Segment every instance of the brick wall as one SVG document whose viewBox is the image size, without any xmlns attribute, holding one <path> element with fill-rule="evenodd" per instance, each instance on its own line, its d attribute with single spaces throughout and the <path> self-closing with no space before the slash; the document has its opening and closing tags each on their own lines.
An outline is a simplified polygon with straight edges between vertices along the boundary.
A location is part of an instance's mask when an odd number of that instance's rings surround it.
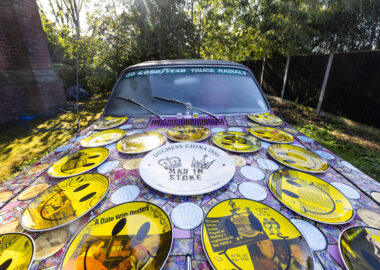
<svg viewBox="0 0 380 270">
<path fill-rule="evenodd" d="M 62 83 L 52 68 L 51 60 L 47 46 L 46 37 L 42 27 L 37 5 L 35 0 L 0 0 L 0 124 L 16 118 L 22 113 L 43 113 L 64 105 L 65 103 L 65 97 Z"/>
</svg>

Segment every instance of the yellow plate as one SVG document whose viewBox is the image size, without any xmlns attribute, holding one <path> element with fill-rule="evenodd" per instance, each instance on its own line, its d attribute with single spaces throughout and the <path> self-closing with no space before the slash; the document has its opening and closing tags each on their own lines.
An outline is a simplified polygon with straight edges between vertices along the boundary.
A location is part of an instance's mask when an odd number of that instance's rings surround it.
<svg viewBox="0 0 380 270">
<path fill-rule="evenodd" d="M 202 237 L 203 247 L 208 258 L 212 265 L 216 269 L 242 269 L 246 270 L 257 269 L 313 269 L 313 256 L 307 242 L 298 230 L 288 219 L 278 212 L 265 204 L 245 199 L 230 199 L 222 202 L 214 206 L 207 214 L 202 225 Z M 297 264 L 302 266 L 301 268 L 297 268 Z"/>
<path fill-rule="evenodd" d="M 20 233 L 9 233 L 5 234 L 0 234 L 0 269 L 7 269 L 11 270 L 16 269 L 29 269 L 34 257 L 34 243 L 31 237 L 27 235 Z"/>
<path fill-rule="evenodd" d="M 262 140 L 273 143 L 291 143 L 294 141 L 294 137 L 290 134 L 282 130 L 275 128 L 263 126 L 255 126 L 257 127 L 253 127 L 250 129 L 250 133 L 254 136 Z"/>
<path fill-rule="evenodd" d="M 142 133 L 134 134 L 126 137 L 118 142 L 116 146 L 117 150 L 123 153 L 130 154 L 135 154 L 147 152 L 152 150 L 162 145 L 165 141 L 165 137 L 159 133 L 153 132 L 144 132 Z"/>
<path fill-rule="evenodd" d="M 256 151 L 260 149 L 261 145 L 260 141 L 254 137 L 248 134 L 241 132 L 225 131 L 227 132 L 220 132 L 216 134 L 212 137 L 212 142 L 217 146 L 221 148 L 232 152 L 243 153 L 247 153 Z"/>
<path fill-rule="evenodd" d="M 354 211 L 352 205 L 344 195 L 332 185 L 316 177 L 306 173 L 293 170 L 279 170 L 279 171 L 272 173 L 268 181 L 269 188 L 279 201 L 292 210 L 303 216 L 316 221 L 331 224 L 343 224 L 348 222 L 354 217 Z"/>
<path fill-rule="evenodd" d="M 153 204 L 145 202 L 130 202 L 113 207 L 97 216 L 84 226 L 71 242 L 63 258 L 60 269 L 118 269 L 161 269 L 165 262 L 171 249 L 172 237 L 172 229 L 170 221 L 165 212 L 160 208 Z"/>
<path fill-rule="evenodd" d="M 119 140 L 123 137 L 125 136 L 125 131 L 121 129 L 111 129 L 109 130 L 105 130 L 100 132 L 94 133 L 84 139 L 80 141 L 81 146 L 86 147 L 97 147 L 107 145 L 115 142 Z"/>
<path fill-rule="evenodd" d="M 41 231 L 50 230 L 67 224 L 79 218 L 87 213 L 101 201 L 107 193 L 109 185 L 108 179 L 104 176 L 100 174 L 85 174 L 80 176 L 76 176 L 65 180 L 51 187 L 44 191 L 29 204 L 24 211 L 21 218 L 21 223 L 24 228 L 30 231 Z"/>
<path fill-rule="evenodd" d="M 177 126 L 170 129 L 167 133 L 168 138 L 175 141 L 180 142 L 197 141 L 201 141 L 207 139 L 210 135 L 210 130 L 206 128 L 201 126 L 186 125 L 184 126 Z"/>
<path fill-rule="evenodd" d="M 121 125 L 126 122 L 128 118 L 127 116 L 123 117 L 117 117 L 107 116 L 109 117 L 105 117 L 97 122 L 95 126 L 95 129 L 100 130 L 104 130 L 113 128 Z"/>
<path fill-rule="evenodd" d="M 52 165 L 48 170 L 49 176 L 57 178 L 63 178 L 78 175 L 93 169 L 98 166 L 102 164 L 107 158 L 109 154 L 109 150 L 105 148 L 99 147 L 97 148 L 90 148 L 81 150 L 63 157 Z"/>
<path fill-rule="evenodd" d="M 268 152 L 272 158 L 281 163 L 289 167 L 302 171 L 314 173 L 321 173 L 326 171 L 329 167 L 328 163 L 316 154 L 308 150 L 298 146 L 293 145 L 279 144 L 275 144 L 268 147 Z"/>
<path fill-rule="evenodd" d="M 355 226 L 348 228 L 341 233 L 339 241 L 339 246 L 340 254 L 342 258 L 345 265 L 346 269 L 353 270 L 355 269 L 376 270 L 380 269 L 380 258 L 379 254 L 380 238 L 380 229 L 362 226 Z"/>
<path fill-rule="evenodd" d="M 247 114 L 248 118 L 257 123 L 270 126 L 278 126 L 282 124 L 283 122 L 280 118 L 270 113 L 265 113 L 261 114 Z"/>
</svg>

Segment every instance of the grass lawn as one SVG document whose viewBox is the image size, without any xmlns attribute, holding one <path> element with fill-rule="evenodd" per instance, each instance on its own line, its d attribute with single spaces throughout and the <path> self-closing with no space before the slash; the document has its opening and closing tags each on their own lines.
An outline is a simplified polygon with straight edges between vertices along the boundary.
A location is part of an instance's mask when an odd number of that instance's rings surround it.
<svg viewBox="0 0 380 270">
<path fill-rule="evenodd" d="M 314 110 L 301 105 L 289 102 L 282 103 L 276 98 L 269 97 L 269 100 L 275 113 L 289 123 L 302 132 L 352 164 L 378 181 L 380 181 L 380 137 L 374 133 L 362 128 L 353 128 L 347 125 L 317 115 Z M 70 112 L 48 117 L 40 117 L 27 122 L 28 126 L 34 129 L 47 129 L 62 128 L 68 130 L 44 131 L 30 130 L 20 125 L 19 122 L 9 123 L 0 127 L 0 181 L 8 179 L 40 159 L 43 155 L 61 145 L 75 135 L 76 119 L 76 113 Z M 90 101 L 83 103 L 80 112 L 80 128 L 83 129 L 99 118 L 107 100 L 104 96 L 93 97 Z"/>
<path fill-rule="evenodd" d="M 20 125 L 19 121 L 17 121 L 0 126 L 0 182 L 10 178 L 25 168 L 39 160 L 45 154 L 66 142 L 76 134 L 76 112 L 69 112 L 47 117 L 39 117 L 25 123 L 33 130 Z M 80 129 L 85 128 L 100 117 L 103 109 L 107 100 L 100 96 L 93 96 L 90 101 L 80 104 Z M 46 131 L 39 131 L 35 129 L 56 129 L 60 127 L 60 130 Z"/>
</svg>

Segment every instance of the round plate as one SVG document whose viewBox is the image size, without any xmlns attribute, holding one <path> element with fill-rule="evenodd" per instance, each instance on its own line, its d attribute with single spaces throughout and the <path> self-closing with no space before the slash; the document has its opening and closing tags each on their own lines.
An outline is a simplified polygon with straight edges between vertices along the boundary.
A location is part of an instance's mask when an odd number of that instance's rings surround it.
<svg viewBox="0 0 380 270">
<path fill-rule="evenodd" d="M 321 173 L 327 171 L 329 167 L 328 163 L 316 154 L 306 149 L 293 145 L 275 144 L 268 147 L 268 152 L 272 158 L 286 166 L 302 171 L 306 172 L 317 173 Z"/>
<path fill-rule="evenodd" d="M 21 223 L 24 228 L 30 231 L 41 231 L 50 230 L 67 224 L 79 218 L 84 215 L 97 205 L 105 196 L 108 190 L 109 182 L 105 176 L 98 174 L 84 174 L 84 175 L 73 177 L 65 180 L 51 187 L 44 191 L 29 204 L 24 211 L 21 218 Z"/>
<path fill-rule="evenodd" d="M 75 237 L 70 244 L 66 251 L 59 269 L 104 269 L 161 269 L 165 262 L 170 252 L 172 241 L 172 227 L 169 218 L 162 209 L 153 204 L 145 202 L 130 202 L 113 207 L 102 213 L 87 223 Z"/>
<path fill-rule="evenodd" d="M 162 134 L 155 132 L 141 132 L 143 133 L 134 134 L 126 137 L 118 142 L 116 146 L 117 150 L 120 152 L 128 154 L 135 154 L 147 152 L 153 150 L 161 145 L 165 142 L 165 138 Z"/>
<path fill-rule="evenodd" d="M 313 269 L 313 256 L 309 247 L 305 239 L 295 226 L 285 217 L 281 214 L 267 205 L 257 202 L 245 199 L 232 199 L 221 202 L 216 205 L 209 211 L 204 220 L 202 226 L 202 237 L 203 247 L 210 262 L 215 269 L 242 269 L 246 270 L 255 269 Z"/>
<path fill-rule="evenodd" d="M 100 165 L 107 159 L 109 154 L 109 150 L 105 148 L 99 147 L 97 148 L 90 148 L 81 150 L 63 157 L 51 166 L 48 171 L 48 175 L 52 177 L 59 178 L 64 178 L 81 174 L 90 170 Z"/>
<path fill-rule="evenodd" d="M 261 114 L 247 114 L 248 118 L 257 123 L 269 126 L 278 126 L 282 124 L 283 122 L 280 118 L 270 113 L 265 113 Z"/>
<path fill-rule="evenodd" d="M 380 213 L 372 211 L 372 210 L 364 208 L 361 208 L 357 210 L 357 214 L 361 220 L 363 220 L 368 226 L 373 227 L 380 229 Z"/>
<path fill-rule="evenodd" d="M 58 229 L 42 233 L 35 241 L 36 251 L 35 256 L 35 260 L 42 260 L 47 258 L 53 255 L 59 251 L 65 245 L 68 240 L 70 235 L 70 231 L 68 229 L 64 228 L 60 228 Z"/>
<path fill-rule="evenodd" d="M 203 212 L 201 208 L 201 207 L 194 203 L 188 202 L 184 202 L 186 203 L 177 204 L 179 205 L 175 206 L 171 213 L 171 219 L 174 225 L 179 228 L 184 230 L 188 230 L 193 229 L 197 227 L 202 223 L 203 217 Z"/>
<path fill-rule="evenodd" d="M 231 180 L 235 173 L 235 165 L 233 159 L 225 152 L 215 147 L 205 144 L 188 142 L 190 143 L 178 143 L 162 146 L 156 149 L 145 156 L 140 164 L 139 171 L 141 177 L 146 184 L 159 191 L 170 194 L 177 195 L 197 195 L 211 192 L 218 189 L 226 184 Z"/>
<path fill-rule="evenodd" d="M 100 132 L 94 133 L 79 142 L 82 147 L 98 147 L 107 145 L 115 142 L 119 140 L 123 137 L 125 136 L 125 131 L 121 129 L 112 129 L 108 130 L 105 130 Z"/>
<path fill-rule="evenodd" d="M 34 243 L 31 237 L 25 234 L 19 233 L 8 233 L 0 235 L 0 269 L 29 269 L 34 257 Z"/>
<path fill-rule="evenodd" d="M 258 127 L 253 127 L 250 129 L 250 133 L 254 136 L 260 139 L 268 142 L 277 143 L 291 143 L 294 141 L 294 137 L 290 134 L 280 129 L 274 128 L 273 127 L 257 126 Z"/>
<path fill-rule="evenodd" d="M 186 125 L 184 126 L 178 126 L 174 127 L 169 130 L 168 129 L 167 136 L 168 138 L 174 141 L 180 142 L 195 141 L 201 141 L 207 139 L 210 135 L 210 130 L 206 128 L 201 126 Z"/>
<path fill-rule="evenodd" d="M 341 233 L 339 240 L 339 247 L 340 253 L 346 268 L 351 270 L 354 269 L 378 270 L 380 266 L 380 258 L 379 254 L 380 242 L 380 229 L 362 226 L 356 226 L 348 228 Z"/>
<path fill-rule="evenodd" d="M 260 149 L 261 145 L 260 141 L 251 135 L 241 132 L 225 131 L 227 132 L 222 132 L 215 134 L 212 138 L 212 142 L 217 146 L 221 148 L 232 152 L 243 153 L 248 153 L 256 151 Z"/>
<path fill-rule="evenodd" d="M 17 199 L 20 201 L 24 201 L 29 200 L 35 197 L 43 191 L 49 187 L 50 186 L 46 183 L 41 183 L 43 184 L 38 184 L 30 187 L 25 190 L 18 195 Z"/>
<path fill-rule="evenodd" d="M 121 125 L 126 122 L 128 118 L 127 116 L 123 117 L 115 117 L 107 116 L 109 117 L 105 117 L 97 122 L 95 126 L 95 129 L 100 130 L 104 130 L 113 128 Z"/>
<path fill-rule="evenodd" d="M 280 170 L 271 174 L 268 180 L 268 187 L 278 200 L 290 209 L 303 216 L 316 221 L 329 224 L 343 224 L 348 222 L 354 217 L 354 211 L 352 205 L 348 200 L 341 192 L 331 185 L 323 180 L 309 174 L 293 170 Z"/>
</svg>

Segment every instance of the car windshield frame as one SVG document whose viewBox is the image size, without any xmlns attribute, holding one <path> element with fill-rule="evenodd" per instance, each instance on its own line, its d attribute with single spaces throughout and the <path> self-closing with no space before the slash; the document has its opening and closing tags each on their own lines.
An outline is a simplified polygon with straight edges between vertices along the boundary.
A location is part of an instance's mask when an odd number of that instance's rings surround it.
<svg viewBox="0 0 380 270">
<path fill-rule="evenodd" d="M 151 116 L 152 114 L 145 110 L 140 108 L 141 113 L 136 114 L 127 112 L 119 114 L 117 113 L 109 113 L 111 103 L 116 97 L 115 95 L 120 84 L 125 78 L 128 73 L 148 70 L 168 69 L 176 69 L 203 68 L 228 69 L 243 70 L 246 74 L 245 76 L 252 80 L 253 86 L 257 88 L 251 91 L 259 91 L 255 93 L 260 95 L 266 108 L 258 112 L 249 111 L 243 112 L 227 112 L 227 110 L 223 112 L 210 112 L 219 115 L 236 115 L 250 113 L 262 113 L 271 112 L 271 107 L 260 85 L 250 69 L 242 65 L 231 62 L 231 65 L 227 62 L 224 64 L 215 63 L 183 64 L 153 64 L 144 66 L 138 65 L 129 67 L 123 70 L 117 80 L 113 88 L 106 105 L 103 114 L 106 116 L 113 116 L 117 117 L 122 116 Z M 167 102 L 166 106 L 172 106 L 173 110 L 176 109 L 176 113 L 159 113 L 163 116 L 172 116 L 178 113 L 185 113 L 184 105 Z M 207 108 L 202 107 L 197 104 L 191 104 L 195 107 L 198 107 L 207 111 Z M 141 102 L 145 107 L 155 110 L 148 104 Z M 162 96 L 169 99 L 174 98 L 179 99 L 179 98 L 175 96 Z M 199 115 L 205 115 L 205 114 L 195 110 L 191 112 L 198 112 Z M 138 106 L 132 103 L 125 106 Z M 157 100 L 157 102 L 165 103 L 166 101 Z M 188 100 L 180 99 L 183 102 L 188 102 Z M 123 102 L 127 103 L 129 102 L 124 100 Z M 211 74 L 207 72 L 203 74 Z"/>
</svg>

